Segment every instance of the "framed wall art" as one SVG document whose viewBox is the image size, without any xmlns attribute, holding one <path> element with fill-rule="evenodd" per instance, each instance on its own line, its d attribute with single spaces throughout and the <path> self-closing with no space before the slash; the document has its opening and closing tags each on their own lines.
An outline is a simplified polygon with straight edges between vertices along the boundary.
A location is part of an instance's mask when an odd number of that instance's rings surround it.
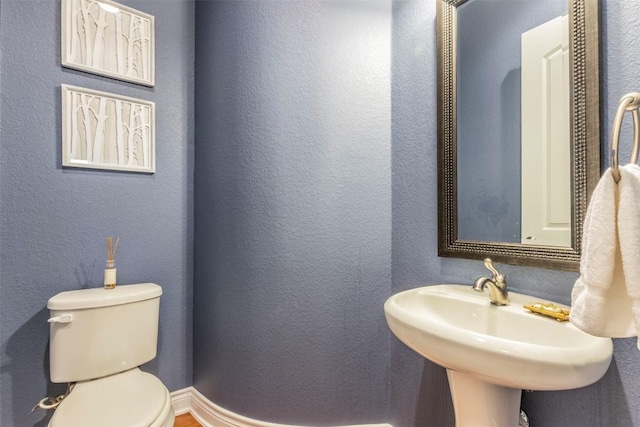
<svg viewBox="0 0 640 427">
<path fill-rule="evenodd" d="M 153 87 L 155 83 L 155 49 L 154 20 L 153 16 L 109 0 L 61 0 L 61 64 L 65 67 Z"/>
<path fill-rule="evenodd" d="M 148 101 L 62 84 L 62 166 L 71 167 L 99 169 L 151 173 L 155 173 L 155 103 Z"/>
</svg>

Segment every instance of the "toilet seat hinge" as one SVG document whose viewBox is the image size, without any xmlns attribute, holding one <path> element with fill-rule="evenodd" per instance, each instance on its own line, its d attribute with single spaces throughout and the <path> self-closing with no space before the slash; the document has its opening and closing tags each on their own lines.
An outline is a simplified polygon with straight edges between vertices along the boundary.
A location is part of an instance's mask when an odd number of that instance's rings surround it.
<svg viewBox="0 0 640 427">
<path fill-rule="evenodd" d="M 62 401 L 71 391 L 73 388 L 73 384 L 69 382 L 66 393 L 61 395 L 55 398 L 50 397 L 46 397 L 42 399 L 32 408 L 31 413 L 32 413 L 38 408 L 45 410 L 56 409 L 57 407 Z"/>
</svg>

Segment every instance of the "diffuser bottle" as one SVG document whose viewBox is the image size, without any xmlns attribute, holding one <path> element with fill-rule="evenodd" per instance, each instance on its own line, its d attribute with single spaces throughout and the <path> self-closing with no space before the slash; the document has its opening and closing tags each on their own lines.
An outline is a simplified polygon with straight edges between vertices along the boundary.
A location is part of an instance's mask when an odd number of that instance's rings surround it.
<svg viewBox="0 0 640 427">
<path fill-rule="evenodd" d="M 107 237 L 107 262 L 106 267 L 104 271 L 104 289 L 114 289 L 116 286 L 116 277 L 115 256 L 116 252 L 119 242 L 119 236 L 115 241 L 115 245 L 112 237 Z"/>
<path fill-rule="evenodd" d="M 115 266 L 115 262 L 112 260 L 108 260 L 104 272 L 104 289 L 114 289 L 116 286 L 116 274 L 117 270 Z"/>
</svg>

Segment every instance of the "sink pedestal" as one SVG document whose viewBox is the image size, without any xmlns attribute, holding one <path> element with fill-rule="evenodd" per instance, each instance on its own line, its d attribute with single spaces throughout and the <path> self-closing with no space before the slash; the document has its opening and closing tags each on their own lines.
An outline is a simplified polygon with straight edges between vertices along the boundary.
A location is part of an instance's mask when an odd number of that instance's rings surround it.
<svg viewBox="0 0 640 427">
<path fill-rule="evenodd" d="M 517 427 L 519 422 L 519 415 L 521 399 L 521 390 L 486 383 L 467 374 L 447 369 L 447 374 L 455 413 L 456 427 Z"/>
</svg>

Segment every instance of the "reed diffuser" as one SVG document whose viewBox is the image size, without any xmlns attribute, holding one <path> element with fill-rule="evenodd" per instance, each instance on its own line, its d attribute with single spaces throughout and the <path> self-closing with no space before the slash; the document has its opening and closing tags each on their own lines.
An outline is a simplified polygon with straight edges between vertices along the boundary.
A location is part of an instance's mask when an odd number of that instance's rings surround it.
<svg viewBox="0 0 640 427">
<path fill-rule="evenodd" d="M 107 262 L 106 267 L 104 271 L 104 289 L 114 289 L 116 286 L 116 275 L 115 256 L 116 252 L 119 242 L 119 237 L 117 237 L 114 244 L 112 237 L 107 237 Z"/>
</svg>

